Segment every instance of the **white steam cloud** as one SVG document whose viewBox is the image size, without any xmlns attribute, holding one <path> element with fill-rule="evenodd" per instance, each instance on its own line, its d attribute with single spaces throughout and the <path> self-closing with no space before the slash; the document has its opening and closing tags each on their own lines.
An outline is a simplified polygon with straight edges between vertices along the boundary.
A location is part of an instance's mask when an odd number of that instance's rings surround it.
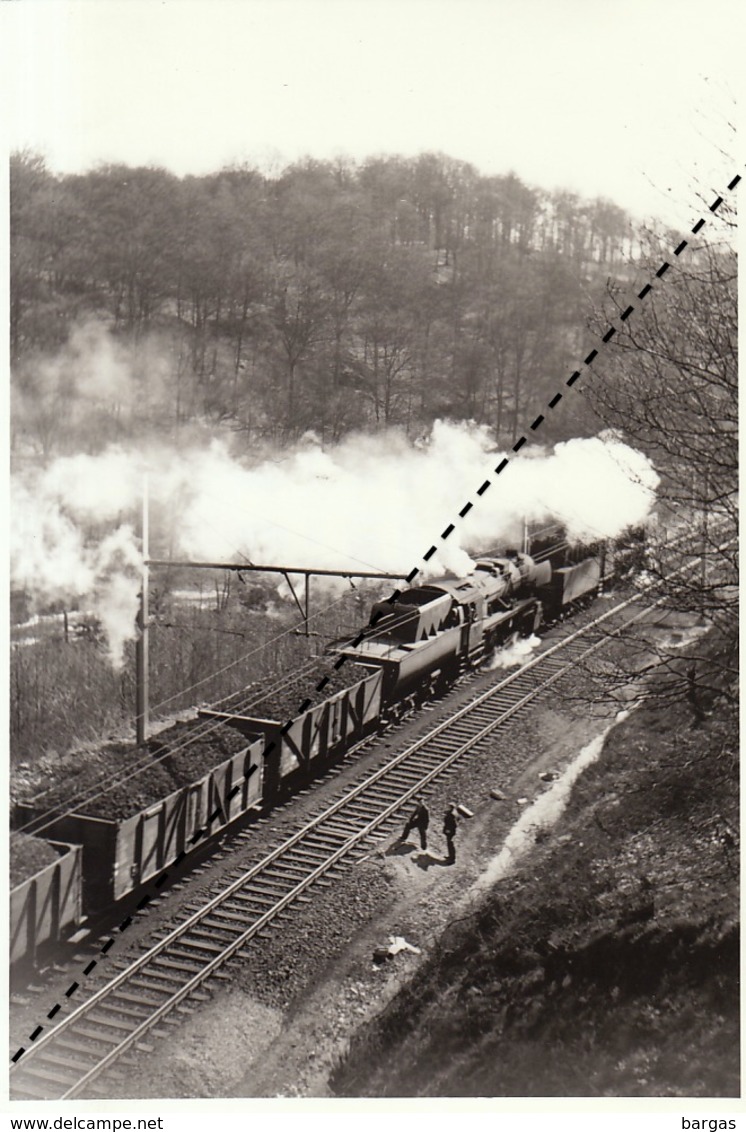
<svg viewBox="0 0 746 1132">
<path fill-rule="evenodd" d="M 218 444 L 189 460 L 189 484 L 182 483 L 179 541 L 191 557 L 234 558 L 239 552 L 258 562 L 325 568 L 353 568 L 409 572 L 449 521 L 457 528 L 426 566 L 430 575 L 451 571 L 458 575 L 471 567 L 469 551 L 520 538 L 524 519 L 562 522 L 574 542 L 614 536 L 647 516 L 659 478 L 647 458 L 610 435 L 558 444 L 552 452 L 536 449 L 516 458 L 480 499 L 475 492 L 502 455 L 494 452 L 487 428 L 436 421 L 428 441 L 413 446 L 399 435 L 356 436 L 325 452 L 311 440 L 292 454 L 250 469 L 241 468 Z M 457 518 L 467 499 L 476 503 L 464 521 Z"/>
<path fill-rule="evenodd" d="M 76 596 L 90 601 L 106 630 L 112 663 L 120 662 L 124 642 L 134 636 L 141 555 L 132 527 L 147 471 L 153 516 L 170 516 L 172 555 L 197 559 L 407 573 L 435 540 L 440 548 L 426 566 L 428 574 L 463 573 L 472 565 L 469 552 L 520 540 L 523 520 L 562 522 L 571 539 L 586 541 L 612 536 L 647 516 L 659 478 L 648 460 L 610 434 L 558 444 L 553 451 L 533 449 L 516 458 L 499 478 L 489 474 L 502 457 L 493 450 L 487 429 L 477 426 L 436 422 L 429 439 L 413 446 L 400 434 L 357 435 L 326 451 L 310 436 L 297 449 L 251 467 L 241 464 L 220 441 L 193 451 L 165 449 L 142 451 L 113 446 L 99 455 L 62 457 L 42 471 L 22 473 L 14 478 L 11 553 L 13 585 L 24 588 L 40 602 Z M 476 504 L 464 521 L 457 516 L 467 499 Z M 450 521 L 456 528 L 445 543 L 437 537 Z M 494 482 L 480 499 L 475 490 L 488 477 Z"/>
</svg>

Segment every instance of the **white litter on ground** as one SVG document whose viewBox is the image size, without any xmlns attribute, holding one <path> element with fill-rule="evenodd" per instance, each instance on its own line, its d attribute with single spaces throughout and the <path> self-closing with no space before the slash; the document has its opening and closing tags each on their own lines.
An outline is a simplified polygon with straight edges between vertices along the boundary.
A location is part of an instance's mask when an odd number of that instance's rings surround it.
<svg viewBox="0 0 746 1132">
<path fill-rule="evenodd" d="M 401 950 L 407 950 L 417 954 L 421 954 L 421 949 L 409 943 L 404 937 L 396 936 L 389 936 L 390 944 L 388 948 L 389 954 L 394 955 L 398 954 Z"/>
</svg>

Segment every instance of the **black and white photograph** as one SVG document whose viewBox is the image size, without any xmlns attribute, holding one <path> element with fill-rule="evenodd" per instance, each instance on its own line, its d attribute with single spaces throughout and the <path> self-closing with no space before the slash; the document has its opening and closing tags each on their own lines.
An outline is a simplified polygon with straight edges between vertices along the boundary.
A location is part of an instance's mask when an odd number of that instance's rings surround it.
<svg viewBox="0 0 746 1132">
<path fill-rule="evenodd" d="M 669 1129 L 735 1129 L 741 1108 L 739 718 L 737 203 L 745 164 L 736 124 L 744 23 L 736 3 L 578 0 L 19 0 L 2 4 L 8 170 L 6 238 L 9 603 L 7 686 L 9 1057 L 6 1115 L 65 1119 L 101 1111 L 148 1129 L 236 1120 L 256 1103 L 301 1122 L 316 1102 L 350 1122 L 352 1101 L 398 1103 L 397 1125 L 469 1113 L 485 1127 L 522 1104 L 543 1129 L 554 1112 L 651 1114 Z"/>
</svg>

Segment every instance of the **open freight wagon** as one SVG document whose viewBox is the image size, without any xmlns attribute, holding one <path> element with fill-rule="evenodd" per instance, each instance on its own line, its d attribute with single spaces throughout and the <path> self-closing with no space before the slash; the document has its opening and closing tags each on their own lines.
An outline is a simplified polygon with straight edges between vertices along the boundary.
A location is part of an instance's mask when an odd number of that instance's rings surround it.
<svg viewBox="0 0 746 1132">
<path fill-rule="evenodd" d="M 47 842 L 60 854 L 58 859 L 50 863 L 12 889 L 9 895 L 10 936 L 9 945 L 11 965 L 25 959 L 34 960 L 41 948 L 48 944 L 52 944 L 74 932 L 80 922 L 82 914 L 82 849 L 80 845 L 71 845 L 56 841 Z"/>
<path fill-rule="evenodd" d="M 342 690 L 332 694 L 322 702 L 300 714 L 290 722 L 201 708 L 199 715 L 204 718 L 218 719 L 236 728 L 247 737 L 261 737 L 261 749 L 267 751 L 264 761 L 264 801 L 270 804 L 276 800 L 282 788 L 302 776 L 310 777 L 319 769 L 373 732 L 380 722 L 383 673 L 379 669 Z"/>
<path fill-rule="evenodd" d="M 82 856 L 82 914 L 89 918 L 99 915 L 157 875 L 178 857 L 194 848 L 192 837 L 199 829 L 212 835 L 262 803 L 263 743 L 253 742 L 211 770 L 200 779 L 178 789 L 139 812 L 120 820 L 104 818 L 82 812 L 65 814 L 47 823 L 45 828 L 51 837 L 76 844 Z M 36 816 L 31 807 L 20 804 L 18 814 L 26 821 Z M 13 905 L 11 901 L 11 937 L 22 929 L 13 919 Z"/>
</svg>

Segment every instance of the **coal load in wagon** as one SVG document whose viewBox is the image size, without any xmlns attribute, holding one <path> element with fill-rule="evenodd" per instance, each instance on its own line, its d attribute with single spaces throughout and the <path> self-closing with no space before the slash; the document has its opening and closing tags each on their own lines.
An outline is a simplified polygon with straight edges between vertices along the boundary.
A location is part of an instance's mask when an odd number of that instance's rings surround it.
<svg viewBox="0 0 746 1132">
<path fill-rule="evenodd" d="M 97 749 L 81 753 L 79 762 L 65 767 L 65 778 L 28 801 L 35 812 L 61 811 L 83 813 L 114 820 L 130 816 L 147 807 L 173 790 L 172 780 L 167 771 L 159 764 L 153 764 L 150 753 L 125 742 L 114 742 Z"/>
<path fill-rule="evenodd" d="M 245 749 L 248 743 L 247 739 L 234 729 L 222 723 L 206 723 L 196 720 L 176 724 L 152 737 L 146 745 L 152 759 L 157 760 L 171 778 L 171 790 L 188 785 L 202 778 L 217 766 Z"/>
<path fill-rule="evenodd" d="M 175 725 L 153 737 L 143 748 L 119 741 L 80 754 L 79 761 L 66 767 L 65 778 L 26 802 L 37 812 L 54 810 L 82 813 L 115 821 L 122 820 L 147 809 L 180 788 L 201 779 L 219 764 L 245 748 L 248 742 L 227 726 L 209 727 L 196 720 Z"/>
<path fill-rule="evenodd" d="M 318 665 L 310 675 L 292 678 L 263 695 L 257 690 L 247 704 L 241 706 L 240 713 L 251 718 L 284 722 L 298 716 L 300 705 L 309 698 L 314 706 L 329 697 L 358 683 L 370 673 L 362 667 L 348 661 L 339 669 L 334 669 L 333 660 L 329 658 L 319 658 Z M 327 681 L 321 691 L 315 690 L 325 677 Z M 230 710 L 240 711 L 235 707 Z"/>
<path fill-rule="evenodd" d="M 10 866 L 10 887 L 15 888 L 26 880 L 40 872 L 46 867 L 59 859 L 59 853 L 44 840 L 22 833 L 16 832 L 11 834 L 9 850 Z"/>
</svg>

